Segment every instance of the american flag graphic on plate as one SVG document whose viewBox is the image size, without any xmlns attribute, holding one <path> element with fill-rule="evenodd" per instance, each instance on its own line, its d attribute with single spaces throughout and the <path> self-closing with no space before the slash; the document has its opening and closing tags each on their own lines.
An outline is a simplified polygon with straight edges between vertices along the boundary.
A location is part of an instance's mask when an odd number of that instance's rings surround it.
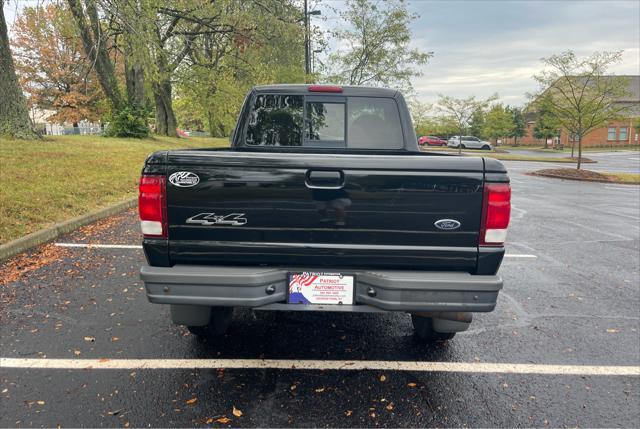
<svg viewBox="0 0 640 429">
<path fill-rule="evenodd" d="M 348 305 L 353 304 L 354 276 L 348 276 L 337 273 L 324 273 L 302 272 L 302 273 L 289 273 L 289 288 L 288 302 L 294 304 L 343 304 Z"/>
</svg>

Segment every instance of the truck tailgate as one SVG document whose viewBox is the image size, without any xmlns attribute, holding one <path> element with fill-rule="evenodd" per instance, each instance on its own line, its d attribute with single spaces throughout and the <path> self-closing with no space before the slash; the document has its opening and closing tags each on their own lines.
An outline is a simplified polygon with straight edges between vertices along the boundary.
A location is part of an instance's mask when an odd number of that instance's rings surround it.
<svg viewBox="0 0 640 429">
<path fill-rule="evenodd" d="M 324 266 L 357 268 L 363 266 L 369 267 L 472 271 L 476 268 L 483 193 L 483 162 L 482 158 L 414 155 L 287 153 L 271 153 L 228 151 L 196 151 L 170 151 L 167 161 L 167 176 L 182 171 L 194 173 L 200 178 L 196 186 L 179 187 L 167 182 L 167 209 L 169 228 L 169 254 L 172 263 L 239 264 L 320 268 Z"/>
</svg>

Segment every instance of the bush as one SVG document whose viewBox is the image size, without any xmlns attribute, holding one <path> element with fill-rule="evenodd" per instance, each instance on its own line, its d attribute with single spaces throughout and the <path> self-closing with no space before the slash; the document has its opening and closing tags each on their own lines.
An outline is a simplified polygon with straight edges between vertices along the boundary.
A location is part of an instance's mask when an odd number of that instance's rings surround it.
<svg viewBox="0 0 640 429">
<path fill-rule="evenodd" d="M 113 114 L 104 134 L 107 136 L 116 137 L 122 137 L 143 138 L 149 136 L 149 128 L 147 122 L 147 111 L 143 108 L 128 105 Z"/>
</svg>

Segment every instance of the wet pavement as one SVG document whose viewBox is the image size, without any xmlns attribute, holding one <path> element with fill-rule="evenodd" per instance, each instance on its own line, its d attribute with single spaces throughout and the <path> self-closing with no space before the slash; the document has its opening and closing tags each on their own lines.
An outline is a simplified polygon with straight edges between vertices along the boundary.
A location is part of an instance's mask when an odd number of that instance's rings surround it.
<svg viewBox="0 0 640 429">
<path fill-rule="evenodd" d="M 476 316 L 470 330 L 443 344 L 421 345 L 412 335 L 410 317 L 404 314 L 377 314 L 293 313 L 238 311 L 228 335 L 216 341 L 201 341 L 169 321 L 168 308 L 147 303 L 137 272 L 145 260 L 140 249 L 93 249 L 46 246 L 0 268 L 6 284 L 0 287 L 0 356 L 4 358 L 63 359 L 266 359 L 497 363 L 560 365 L 639 366 L 640 358 L 640 187 L 577 182 L 527 176 L 523 173 L 549 165 L 524 162 L 505 162 L 513 180 L 513 218 L 509 234 L 508 254 L 530 256 L 505 258 L 500 272 L 506 283 L 495 312 Z M 512 426 L 640 427 L 640 376 L 440 372 L 377 370 L 222 369 L 24 369 L 0 367 L 0 426 L 90 426 L 94 427 L 179 426 L 409 427 Z M 57 240 L 68 243 L 140 244 L 135 211 L 130 211 Z M 635 168 L 632 160 L 615 159 L 620 168 Z M 28 271 L 7 283 L 19 271 Z"/>
</svg>

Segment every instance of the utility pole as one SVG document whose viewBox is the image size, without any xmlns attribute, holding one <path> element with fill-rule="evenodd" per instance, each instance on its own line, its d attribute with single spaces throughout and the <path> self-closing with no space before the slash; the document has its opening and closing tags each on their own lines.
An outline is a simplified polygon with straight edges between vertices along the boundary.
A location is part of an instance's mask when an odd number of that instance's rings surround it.
<svg viewBox="0 0 640 429">
<path fill-rule="evenodd" d="M 312 73 L 311 64 L 311 53 L 310 30 L 310 15 L 321 15 L 321 11 L 319 10 L 308 11 L 308 0 L 304 0 L 304 34 L 305 56 L 305 75 L 308 75 Z"/>
<path fill-rule="evenodd" d="M 304 0 L 304 34 L 305 56 L 305 75 L 310 75 L 310 60 L 309 37 L 309 22 L 308 5 L 308 1 Z"/>
</svg>

